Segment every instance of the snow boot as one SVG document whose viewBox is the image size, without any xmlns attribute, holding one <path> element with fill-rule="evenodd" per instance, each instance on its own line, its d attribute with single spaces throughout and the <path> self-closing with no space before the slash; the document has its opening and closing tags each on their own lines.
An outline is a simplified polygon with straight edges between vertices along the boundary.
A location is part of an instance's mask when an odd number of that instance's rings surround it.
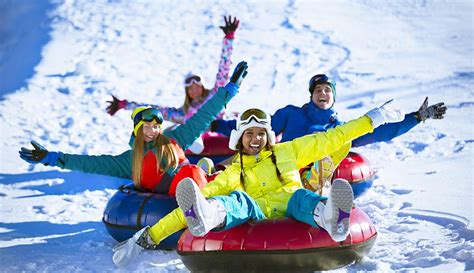
<svg viewBox="0 0 474 273">
<path fill-rule="evenodd" d="M 313 212 L 313 217 L 316 223 L 322 228 L 326 230 L 334 241 L 339 242 L 344 241 L 349 233 L 349 220 L 354 198 L 352 189 L 349 183 L 343 179 L 335 179 L 332 185 L 326 204 L 319 202 Z"/>
<path fill-rule="evenodd" d="M 225 220 L 226 214 L 224 205 L 219 201 L 211 199 L 207 201 L 196 184 L 191 178 L 185 178 L 177 184 L 176 195 L 177 202 L 184 214 L 190 231 L 195 236 L 203 236 L 213 229 L 223 224 Z"/>
<path fill-rule="evenodd" d="M 195 164 L 199 167 L 208 175 L 211 175 L 214 171 L 214 165 L 213 161 L 209 158 L 205 157 L 202 158 Z"/>
<path fill-rule="evenodd" d="M 154 243 L 149 235 L 148 231 L 150 227 L 146 226 L 140 230 L 131 238 L 125 241 L 119 243 L 113 247 L 113 260 L 114 264 L 120 267 L 124 266 L 134 259 L 145 249 L 156 249 L 157 245 Z"/>
</svg>

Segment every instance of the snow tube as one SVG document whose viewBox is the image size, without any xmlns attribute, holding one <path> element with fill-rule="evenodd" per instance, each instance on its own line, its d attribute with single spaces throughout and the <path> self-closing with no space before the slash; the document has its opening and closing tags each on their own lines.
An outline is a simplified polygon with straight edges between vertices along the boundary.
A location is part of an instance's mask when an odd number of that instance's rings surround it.
<svg viewBox="0 0 474 273">
<path fill-rule="evenodd" d="M 236 153 L 228 147 L 229 137 L 215 132 L 206 132 L 201 135 L 203 142 L 204 146 L 204 150 L 200 154 L 196 154 L 192 153 L 189 149 L 185 151 L 186 156 L 190 162 L 190 163 L 195 164 L 203 157 L 207 157 L 211 159 L 216 166 L 220 162 L 230 157 Z"/>
<path fill-rule="evenodd" d="M 279 272 L 294 272 L 326 270 L 338 268 L 359 260 L 370 251 L 377 237 L 377 232 L 374 226 L 366 214 L 357 208 L 353 208 L 350 218 L 350 235 L 342 242 L 334 242 L 326 231 L 289 218 L 275 219 L 269 219 L 258 222 L 250 222 L 222 232 L 211 232 L 203 237 L 194 237 L 187 229 L 179 239 L 177 251 L 186 267 L 193 272 Z"/>
<path fill-rule="evenodd" d="M 178 207 L 176 199 L 167 195 L 145 192 L 140 192 L 134 189 L 133 184 L 121 186 L 112 198 L 108 202 L 103 215 L 103 221 L 109 234 L 116 240 L 120 242 L 130 238 L 139 230 L 148 225 L 151 226 L 158 222 L 163 217 L 173 210 Z M 159 249 L 165 249 L 167 250 L 176 249 L 177 242 L 183 231 L 179 231 L 160 242 Z"/>
<path fill-rule="evenodd" d="M 366 158 L 359 154 L 354 152 L 350 152 L 343 160 L 339 165 L 334 172 L 332 180 L 339 178 L 345 179 L 351 184 L 354 194 L 355 198 L 359 196 L 369 189 L 372 186 L 375 175 L 375 173 L 371 166 L 370 162 Z"/>
</svg>

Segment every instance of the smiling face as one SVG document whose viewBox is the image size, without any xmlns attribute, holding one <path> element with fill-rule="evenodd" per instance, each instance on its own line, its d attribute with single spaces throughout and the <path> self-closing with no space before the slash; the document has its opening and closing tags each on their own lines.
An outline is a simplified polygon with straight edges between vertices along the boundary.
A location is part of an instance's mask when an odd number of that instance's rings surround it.
<svg viewBox="0 0 474 273">
<path fill-rule="evenodd" d="M 144 122 L 142 126 L 143 128 L 144 141 L 146 142 L 150 142 L 155 140 L 158 135 L 161 134 L 161 128 L 160 124 L 159 124 L 154 121 L 150 122 Z"/>
<path fill-rule="evenodd" d="M 267 139 L 268 139 L 266 130 L 264 128 L 256 127 L 251 127 L 247 129 L 243 132 L 242 139 L 243 152 L 248 155 L 257 155 L 267 144 Z"/>
<path fill-rule="evenodd" d="M 316 85 L 312 94 L 311 98 L 313 102 L 317 107 L 321 109 L 326 110 L 332 107 L 334 103 L 334 98 L 333 91 L 329 83 L 322 83 Z"/>
<path fill-rule="evenodd" d="M 201 98 L 201 97 L 203 93 L 203 86 L 196 83 L 193 83 L 191 86 L 187 87 L 187 93 L 190 99 L 193 100 Z"/>
</svg>

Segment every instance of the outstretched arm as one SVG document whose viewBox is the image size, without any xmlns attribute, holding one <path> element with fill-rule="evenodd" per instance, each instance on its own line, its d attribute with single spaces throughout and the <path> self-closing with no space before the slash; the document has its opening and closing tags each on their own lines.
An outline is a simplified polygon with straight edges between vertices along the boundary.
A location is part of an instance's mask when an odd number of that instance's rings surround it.
<svg viewBox="0 0 474 273">
<path fill-rule="evenodd" d="M 185 122 L 185 116 L 182 107 L 179 108 L 169 107 L 158 105 L 154 105 L 125 100 L 121 100 L 116 97 L 112 95 L 112 101 L 107 101 L 109 104 L 106 109 L 108 113 L 112 116 L 121 109 L 132 110 L 138 107 L 145 106 L 152 106 L 160 110 L 163 116 L 164 120 L 170 121 L 175 123 L 182 124 Z"/>
<path fill-rule="evenodd" d="M 353 147 L 361 146 L 377 142 L 385 141 L 389 141 L 396 137 L 404 134 L 420 123 L 422 121 L 429 119 L 443 119 L 447 109 L 443 102 L 428 106 L 428 98 L 427 96 L 418 111 L 406 115 L 402 122 L 390 123 L 381 126 L 375 129 L 374 132 L 360 137 L 353 141 Z"/>
<path fill-rule="evenodd" d="M 57 166 L 64 169 L 76 170 L 88 173 L 92 173 L 105 175 L 124 178 L 131 178 L 131 162 L 132 158 L 130 150 L 116 156 L 104 155 L 95 156 L 67 154 L 60 152 L 51 152 L 47 150 L 37 142 L 33 141 L 31 143 L 35 149 L 32 150 L 22 147 L 19 152 L 22 159 L 33 164 L 41 163 L 46 166 Z"/>
</svg>

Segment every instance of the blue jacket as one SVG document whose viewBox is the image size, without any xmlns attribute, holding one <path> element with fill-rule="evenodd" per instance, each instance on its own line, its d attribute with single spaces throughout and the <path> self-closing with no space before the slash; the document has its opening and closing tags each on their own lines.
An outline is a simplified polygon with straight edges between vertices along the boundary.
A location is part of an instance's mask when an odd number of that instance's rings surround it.
<svg viewBox="0 0 474 273">
<path fill-rule="evenodd" d="M 277 136 L 282 133 L 281 142 L 289 141 L 302 136 L 312 133 L 326 131 L 339 125 L 345 122 L 339 120 L 336 113 L 333 108 L 327 110 L 323 110 L 319 108 L 311 101 L 300 107 L 289 105 L 276 111 L 272 118 L 272 128 Z M 419 123 L 415 116 L 415 112 L 405 115 L 404 121 L 386 124 L 378 127 L 373 132 L 360 137 L 352 141 L 352 147 L 356 147 L 383 141 L 388 141 L 407 132 Z M 219 120 L 214 123 L 215 131 L 223 134 L 229 136 L 232 129 L 236 128 L 236 120 Z"/>
<path fill-rule="evenodd" d="M 132 150 L 128 150 L 119 155 L 100 155 L 96 156 L 69 154 L 61 153 L 60 158 L 58 162 L 58 166 L 65 169 L 73 170 L 77 170 L 89 173 L 94 173 L 117 177 L 128 178 L 132 178 Z M 219 88 L 218 92 L 205 104 L 203 105 L 197 113 L 184 124 L 179 126 L 175 129 L 170 131 L 164 131 L 163 134 L 170 138 L 175 140 L 180 147 L 184 150 L 188 147 L 207 129 L 209 125 L 223 109 L 225 105 L 229 102 L 232 97 L 228 91 L 224 88 Z M 145 149 L 149 150 L 150 146 Z"/>
</svg>

